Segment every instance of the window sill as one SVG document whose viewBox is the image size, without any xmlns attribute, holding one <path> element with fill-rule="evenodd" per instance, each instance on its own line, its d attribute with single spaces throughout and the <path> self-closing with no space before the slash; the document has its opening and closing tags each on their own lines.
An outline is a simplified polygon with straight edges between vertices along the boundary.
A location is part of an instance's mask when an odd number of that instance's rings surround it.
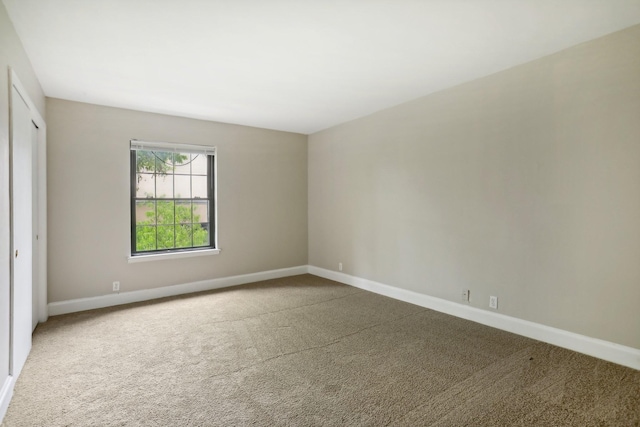
<svg viewBox="0 0 640 427">
<path fill-rule="evenodd" d="M 190 258 L 195 257 L 202 256 L 215 255 L 220 253 L 220 249 L 207 249 L 201 250 L 179 252 L 163 253 L 155 254 L 131 256 L 128 257 L 128 263 L 134 263 L 172 259 Z"/>
</svg>

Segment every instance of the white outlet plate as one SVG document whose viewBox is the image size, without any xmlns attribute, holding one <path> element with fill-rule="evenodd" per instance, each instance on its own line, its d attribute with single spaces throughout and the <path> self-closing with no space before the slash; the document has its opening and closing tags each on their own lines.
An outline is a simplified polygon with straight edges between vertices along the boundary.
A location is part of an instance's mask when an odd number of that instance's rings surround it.
<svg viewBox="0 0 640 427">
<path fill-rule="evenodd" d="M 489 307 L 493 309 L 497 309 L 498 307 L 498 297 L 496 296 L 490 296 L 489 303 Z"/>
<path fill-rule="evenodd" d="M 461 295 L 463 303 L 464 302 L 469 302 L 470 300 L 470 290 L 466 289 L 464 289 Z"/>
<path fill-rule="evenodd" d="M 113 290 L 114 292 L 118 292 L 120 289 L 120 282 L 118 281 L 114 281 L 113 284 Z"/>
<path fill-rule="evenodd" d="M 342 272 L 343 267 L 342 263 L 340 262 L 338 266 L 340 272 L 341 270 Z"/>
</svg>

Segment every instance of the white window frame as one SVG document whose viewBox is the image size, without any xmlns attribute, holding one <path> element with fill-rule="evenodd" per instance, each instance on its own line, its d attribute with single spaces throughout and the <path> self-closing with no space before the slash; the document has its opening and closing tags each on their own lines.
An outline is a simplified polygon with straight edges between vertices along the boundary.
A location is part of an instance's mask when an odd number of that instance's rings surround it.
<svg viewBox="0 0 640 427">
<path fill-rule="evenodd" d="M 210 235 L 211 243 L 212 247 L 208 247 L 200 249 L 170 249 L 162 252 L 137 254 L 133 253 L 131 244 L 133 237 L 134 229 L 132 225 L 129 235 L 129 247 L 128 262 L 133 263 L 171 259 L 177 259 L 213 255 L 220 253 L 218 242 L 217 181 L 217 149 L 213 146 L 194 145 L 175 143 L 152 141 L 144 141 L 133 139 L 130 142 L 129 156 L 131 156 L 131 151 L 144 150 L 156 150 L 160 151 L 173 152 L 197 154 L 204 154 L 208 156 L 213 156 L 213 167 L 212 174 L 213 184 L 212 207 L 210 207 L 209 218 L 213 231 Z M 130 224 L 134 224 L 135 219 L 130 205 L 129 209 L 130 215 Z M 129 177 L 130 185 L 132 185 L 131 181 L 134 171 L 132 170 Z M 133 194 L 130 194 L 129 201 L 133 200 Z M 133 188 L 129 189 L 132 193 Z"/>
</svg>

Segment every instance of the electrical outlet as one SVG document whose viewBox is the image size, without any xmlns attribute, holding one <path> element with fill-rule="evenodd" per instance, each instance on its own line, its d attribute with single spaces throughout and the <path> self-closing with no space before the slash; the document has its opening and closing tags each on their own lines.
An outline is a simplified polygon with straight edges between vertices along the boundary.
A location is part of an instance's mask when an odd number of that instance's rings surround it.
<svg viewBox="0 0 640 427">
<path fill-rule="evenodd" d="M 338 265 L 339 271 L 342 271 L 343 267 L 342 263 L 340 262 Z"/>
<path fill-rule="evenodd" d="M 119 292 L 120 290 L 120 282 L 118 281 L 114 281 L 113 284 L 113 291 L 115 292 Z"/>
<path fill-rule="evenodd" d="M 462 292 L 461 296 L 463 302 L 469 302 L 470 300 L 470 290 L 468 289 L 464 289 Z"/>
<path fill-rule="evenodd" d="M 490 296 L 489 303 L 489 307 L 493 309 L 497 309 L 498 307 L 498 297 L 496 296 Z"/>
</svg>

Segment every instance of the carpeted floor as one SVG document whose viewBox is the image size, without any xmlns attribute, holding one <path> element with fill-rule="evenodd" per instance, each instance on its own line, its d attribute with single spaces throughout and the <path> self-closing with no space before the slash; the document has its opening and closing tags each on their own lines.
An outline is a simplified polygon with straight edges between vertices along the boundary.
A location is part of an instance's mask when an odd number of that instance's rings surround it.
<svg viewBox="0 0 640 427">
<path fill-rule="evenodd" d="M 36 329 L 31 354 L 19 379 L 4 424 L 8 426 L 218 426 L 264 425 L 471 426 L 640 426 L 640 372 L 631 369 L 309 275 L 303 275 L 204 293 L 56 317 Z"/>
</svg>

